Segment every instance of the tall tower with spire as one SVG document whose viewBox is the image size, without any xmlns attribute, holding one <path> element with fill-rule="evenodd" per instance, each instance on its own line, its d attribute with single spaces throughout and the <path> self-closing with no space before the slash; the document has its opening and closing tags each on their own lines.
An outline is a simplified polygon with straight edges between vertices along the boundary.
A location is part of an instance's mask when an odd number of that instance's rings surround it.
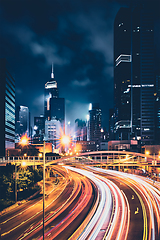
<svg viewBox="0 0 160 240">
<path fill-rule="evenodd" d="M 53 64 L 52 62 L 51 77 L 50 81 L 48 81 L 45 85 L 45 91 L 44 108 L 44 117 L 48 120 L 52 119 L 51 118 L 51 99 L 54 98 L 59 98 L 59 93 L 57 85 L 57 83 L 54 78 L 53 65 Z"/>
<path fill-rule="evenodd" d="M 57 83 L 54 77 L 54 73 L 53 64 L 52 62 L 51 71 L 51 79 L 45 84 L 45 88 L 44 111 L 44 116 L 46 121 L 50 121 L 55 120 L 59 121 L 64 132 L 65 114 L 65 99 L 59 97 L 59 91 L 57 85 Z"/>
<path fill-rule="evenodd" d="M 54 74 L 53 63 L 52 64 L 52 68 L 51 75 L 51 79 L 54 79 Z"/>
</svg>

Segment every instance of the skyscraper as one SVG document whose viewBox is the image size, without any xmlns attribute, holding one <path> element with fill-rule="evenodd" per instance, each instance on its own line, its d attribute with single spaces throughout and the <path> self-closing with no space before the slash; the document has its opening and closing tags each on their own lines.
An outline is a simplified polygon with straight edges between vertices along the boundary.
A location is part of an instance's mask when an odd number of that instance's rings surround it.
<svg viewBox="0 0 160 240">
<path fill-rule="evenodd" d="M 87 129 L 86 122 L 80 119 L 76 119 L 75 122 L 75 137 L 77 141 L 87 141 Z"/>
<path fill-rule="evenodd" d="M 156 122 L 155 124 L 156 130 L 155 132 L 156 144 L 160 144 L 160 74 L 156 76 L 156 86 L 155 101 L 155 116 Z"/>
<path fill-rule="evenodd" d="M 20 138 L 23 134 L 24 136 L 26 133 L 29 138 L 29 133 L 30 121 L 29 112 L 29 108 L 25 106 L 17 106 L 16 109 L 16 136 L 17 134 Z"/>
<path fill-rule="evenodd" d="M 52 64 L 51 79 L 45 85 L 45 91 L 44 110 L 44 116 L 45 120 L 49 121 L 53 120 L 55 121 L 59 121 L 60 123 L 61 128 L 61 132 L 65 133 L 65 99 L 59 97 L 59 91 L 57 85 L 57 83 L 54 78 L 53 67 L 53 65 Z M 49 135 L 45 132 L 45 135 L 47 136 Z M 44 128 L 46 129 L 45 131 L 47 131 L 48 128 Z M 59 127 L 59 124 L 58 125 Z"/>
<path fill-rule="evenodd" d="M 154 30 L 155 23 L 154 14 L 154 8 L 148 2 L 144 2 L 144 4 L 140 4 L 131 8 L 121 8 L 116 16 L 114 26 L 114 61 L 115 65 L 114 72 L 115 120 L 115 131 L 116 139 L 126 140 L 127 139 L 141 139 L 141 144 L 153 144 L 155 141 L 155 95 L 154 97 L 155 89 L 155 67 L 157 63 L 155 60 L 155 42 L 156 40 Z"/>
<path fill-rule="evenodd" d="M 60 136 L 61 132 L 61 124 L 59 120 L 51 119 L 53 120 L 46 120 L 45 123 L 45 141 L 50 142 L 52 143 L 53 149 L 58 149 L 56 148 L 60 147 L 58 143 L 59 143 Z"/>
<path fill-rule="evenodd" d="M 114 92 L 115 114 L 115 134 L 116 140 L 121 139 L 128 139 L 130 134 L 131 128 L 131 92 L 129 87 L 127 86 L 131 84 L 131 10 L 127 8 L 121 8 L 117 14 L 114 24 Z"/>
<path fill-rule="evenodd" d="M 6 60 L 7 59 L 0 59 L 0 114 L 0 156 L 5 156 L 5 150 L 8 148 L 14 148 L 15 146 L 15 81 L 10 72 L 8 69 L 8 64 Z"/>
<path fill-rule="evenodd" d="M 92 106 L 89 111 L 89 140 L 92 141 L 96 141 L 98 143 L 100 141 L 101 135 L 101 117 L 102 115 L 101 110 L 98 103 L 93 103 Z"/>
<path fill-rule="evenodd" d="M 53 65 L 52 66 L 51 78 L 45 85 L 45 92 L 44 109 L 44 117 L 48 120 L 52 119 L 51 118 L 51 99 L 54 99 L 59 98 L 59 92 L 57 86 L 57 82 L 54 80 Z"/>
</svg>

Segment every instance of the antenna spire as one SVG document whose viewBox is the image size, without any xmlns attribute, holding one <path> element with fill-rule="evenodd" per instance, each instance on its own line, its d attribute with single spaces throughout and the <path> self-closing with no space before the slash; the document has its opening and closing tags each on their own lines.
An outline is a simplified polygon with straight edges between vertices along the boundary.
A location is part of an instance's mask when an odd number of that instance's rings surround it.
<svg viewBox="0 0 160 240">
<path fill-rule="evenodd" d="M 52 63 L 52 69 L 51 74 L 51 78 L 54 79 L 54 75 L 53 66 L 53 61 Z"/>
</svg>

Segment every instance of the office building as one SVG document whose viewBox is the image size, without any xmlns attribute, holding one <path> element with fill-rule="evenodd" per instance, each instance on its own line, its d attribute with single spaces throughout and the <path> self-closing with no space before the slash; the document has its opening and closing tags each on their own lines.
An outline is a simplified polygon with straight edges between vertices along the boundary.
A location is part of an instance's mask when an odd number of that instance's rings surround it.
<svg viewBox="0 0 160 240">
<path fill-rule="evenodd" d="M 61 124 L 59 120 L 53 119 L 51 120 L 46 120 L 45 123 L 45 135 L 44 140 L 47 142 L 51 142 L 53 146 L 53 150 L 54 150 L 60 147 L 59 145 L 59 141 L 61 133 Z"/>
<path fill-rule="evenodd" d="M 17 106 L 16 109 L 16 132 L 15 130 L 16 134 L 16 138 L 19 137 L 19 138 L 24 135 L 26 134 L 29 138 L 30 134 L 30 119 L 29 108 L 25 106 Z"/>
<path fill-rule="evenodd" d="M 51 80 L 45 84 L 45 92 L 44 109 L 44 116 L 47 121 L 54 120 L 60 121 L 63 132 L 65 132 L 65 99 L 59 97 L 59 91 L 57 85 L 57 83 L 54 78 L 53 67 L 52 65 Z"/>
<path fill-rule="evenodd" d="M 115 117 L 114 109 L 112 108 L 110 109 L 109 110 L 109 140 L 114 140 L 114 131 Z"/>
<path fill-rule="evenodd" d="M 156 131 L 155 129 L 155 141 L 156 139 L 155 143 L 160 145 L 160 75 L 157 75 L 156 78 L 156 84 L 155 99 L 155 121 L 156 119 L 155 127 Z"/>
<path fill-rule="evenodd" d="M 127 8 L 121 8 L 117 14 L 114 24 L 114 92 L 115 114 L 115 139 L 128 139 L 130 134 L 131 122 L 130 123 L 131 107 L 131 92 L 129 87 L 127 86 L 131 84 L 131 27 L 131 10 Z"/>
<path fill-rule="evenodd" d="M 101 119 L 102 115 L 101 110 L 99 106 L 99 103 L 94 103 L 90 105 L 89 112 L 89 140 L 91 141 L 95 141 L 97 143 L 100 141 L 101 137 Z"/>
<path fill-rule="evenodd" d="M 80 119 L 76 119 L 75 122 L 75 139 L 78 141 L 87 141 L 87 129 L 86 122 Z"/>
<path fill-rule="evenodd" d="M 14 148 L 15 146 L 15 81 L 11 74 L 9 70 L 9 67 L 7 62 L 6 59 L 0 59 L 0 114 L 0 157 L 4 157 L 5 155 L 5 150 L 9 148 Z"/>
<path fill-rule="evenodd" d="M 39 130 L 40 132 L 44 133 L 45 125 L 45 117 L 42 115 L 38 116 L 40 117 L 34 117 L 34 128 L 35 130 Z"/>
<path fill-rule="evenodd" d="M 117 14 L 114 24 L 114 86 L 115 120 L 114 131 L 116 140 L 129 140 L 131 139 L 140 140 L 141 144 L 154 144 L 155 140 L 155 95 L 154 97 L 155 89 L 155 67 L 157 63 L 155 59 L 155 51 L 156 53 L 155 44 L 156 39 L 155 37 L 154 28 L 155 24 L 154 11 L 151 5 L 146 2 L 144 4 L 138 5 L 131 8 L 121 8 Z"/>
<path fill-rule="evenodd" d="M 43 143 L 45 131 L 45 117 L 42 115 L 38 116 L 40 117 L 34 117 L 34 129 L 35 133 L 33 137 L 33 143 Z"/>
</svg>

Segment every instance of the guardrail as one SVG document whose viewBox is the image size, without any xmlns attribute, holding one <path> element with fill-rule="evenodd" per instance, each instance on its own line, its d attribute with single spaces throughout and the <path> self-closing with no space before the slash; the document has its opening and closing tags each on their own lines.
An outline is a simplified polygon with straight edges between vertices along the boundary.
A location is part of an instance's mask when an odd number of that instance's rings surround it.
<svg viewBox="0 0 160 240">
<path fill-rule="evenodd" d="M 42 164 L 43 162 L 43 158 L 36 156 L 30 156 L 26 157 L 22 156 L 13 156 L 11 157 L 0 157 L 0 164 L 12 163 L 12 164 L 16 163 L 20 163 L 24 161 L 27 163 L 33 164 L 37 165 L 35 164 Z M 55 157 L 47 156 L 45 158 L 46 162 L 51 161 L 53 161 L 59 159 L 59 157 Z"/>
<path fill-rule="evenodd" d="M 55 162 L 59 162 L 64 163 L 68 162 L 68 161 L 72 163 L 74 162 L 78 162 L 76 161 L 89 163 L 93 162 L 102 163 L 113 164 L 124 163 L 122 164 L 128 163 L 137 164 L 141 163 L 144 164 L 159 165 L 160 163 L 160 158 L 156 156 L 152 156 L 152 155 L 147 156 L 144 154 L 135 152 L 121 151 L 94 151 L 96 152 L 91 152 L 79 153 L 78 155 L 72 156 L 59 157 L 51 156 L 46 156 L 45 159 L 46 162 L 51 162 L 51 164 Z M 22 156 L 14 156 L 10 157 L 0 157 L 0 164 L 10 163 L 15 164 L 13 163 L 25 161 L 27 163 L 38 165 L 42 164 L 43 160 L 43 158 L 36 156 L 26 156 L 28 157 Z"/>
</svg>

